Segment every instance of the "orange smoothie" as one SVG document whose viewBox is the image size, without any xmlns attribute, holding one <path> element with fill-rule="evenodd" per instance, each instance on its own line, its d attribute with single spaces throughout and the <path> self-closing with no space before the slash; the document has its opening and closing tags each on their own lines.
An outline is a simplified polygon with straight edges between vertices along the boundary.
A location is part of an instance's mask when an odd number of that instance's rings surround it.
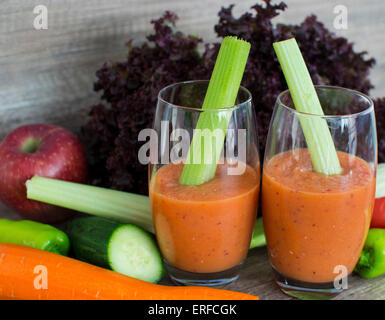
<svg viewBox="0 0 385 320">
<path fill-rule="evenodd" d="M 226 270 L 239 264 L 247 255 L 256 215 L 259 190 L 259 171 L 248 166 L 242 175 L 227 175 L 227 169 L 229 165 L 227 163 L 218 165 L 215 177 L 209 181 L 199 186 L 188 186 L 179 184 L 179 180 L 184 164 L 168 164 L 159 169 L 150 182 L 150 196 L 154 225 L 159 246 L 163 256 L 169 264 L 182 270 L 198 273 L 212 273 Z"/>
<path fill-rule="evenodd" d="M 338 155 L 343 172 L 339 175 L 329 176 L 312 171 L 311 159 L 307 149 L 298 149 L 282 153 L 275 156 L 265 164 L 263 173 L 262 202 L 263 216 L 269 256 L 272 265 L 280 274 L 293 279 L 313 283 L 324 283 L 333 281 L 340 272 L 334 273 L 334 268 L 340 264 L 347 268 L 348 274 L 352 272 L 359 258 L 369 227 L 374 203 L 375 177 L 373 170 L 364 160 L 338 151 Z"/>
</svg>

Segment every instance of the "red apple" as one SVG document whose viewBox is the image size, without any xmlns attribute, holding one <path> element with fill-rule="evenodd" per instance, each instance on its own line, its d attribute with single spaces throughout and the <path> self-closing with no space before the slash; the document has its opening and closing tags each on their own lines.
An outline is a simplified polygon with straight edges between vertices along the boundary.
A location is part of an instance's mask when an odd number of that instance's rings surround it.
<svg viewBox="0 0 385 320">
<path fill-rule="evenodd" d="M 25 182 L 35 175 L 82 183 L 86 183 L 87 173 L 87 165 L 85 153 L 81 144 L 77 137 L 69 131 L 61 127 L 47 124 L 29 124 L 17 128 L 7 135 L 0 145 L 0 200 L 10 208 L 19 213 L 22 217 L 33 220 L 48 223 L 56 223 L 64 221 L 71 216 L 71 211 L 69 210 L 27 199 L 26 192 Z"/>
</svg>

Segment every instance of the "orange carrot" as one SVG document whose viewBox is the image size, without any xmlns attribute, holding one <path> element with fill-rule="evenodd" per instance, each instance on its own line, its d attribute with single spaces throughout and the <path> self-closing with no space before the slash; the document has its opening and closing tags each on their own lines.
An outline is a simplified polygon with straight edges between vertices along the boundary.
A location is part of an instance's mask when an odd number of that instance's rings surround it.
<svg viewBox="0 0 385 320">
<path fill-rule="evenodd" d="M 258 300 L 257 296 L 225 290 L 202 287 L 177 287 L 154 284 L 133 278 L 70 258 L 33 248 L 16 245 L 0 243 L 0 299 L 55 300 L 93 300 L 97 299 L 116 300 L 212 300 Z"/>
</svg>

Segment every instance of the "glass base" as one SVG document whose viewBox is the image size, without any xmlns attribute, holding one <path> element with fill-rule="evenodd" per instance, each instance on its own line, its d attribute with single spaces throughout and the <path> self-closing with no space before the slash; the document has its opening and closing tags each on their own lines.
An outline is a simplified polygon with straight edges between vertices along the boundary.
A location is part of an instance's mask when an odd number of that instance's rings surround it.
<svg viewBox="0 0 385 320">
<path fill-rule="evenodd" d="M 220 286 L 225 285 L 234 281 L 239 277 L 239 273 L 241 269 L 243 262 L 232 268 L 220 272 L 210 273 L 195 273 L 182 270 L 172 266 L 164 260 L 164 264 L 167 271 L 170 277 L 173 282 L 179 285 L 204 286 Z"/>
<path fill-rule="evenodd" d="M 273 272 L 275 277 L 276 282 L 279 287 L 281 291 L 290 296 L 303 300 L 325 300 L 330 299 L 334 297 L 343 291 L 343 289 L 336 289 L 333 282 L 323 283 L 310 283 L 297 280 L 287 277 L 282 274 L 273 268 Z"/>
</svg>

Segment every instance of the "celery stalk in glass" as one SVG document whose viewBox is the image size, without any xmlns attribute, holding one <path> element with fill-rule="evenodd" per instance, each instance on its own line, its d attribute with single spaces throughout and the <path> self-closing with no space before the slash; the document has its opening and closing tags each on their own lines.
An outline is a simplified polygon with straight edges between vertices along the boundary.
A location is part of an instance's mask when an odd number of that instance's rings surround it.
<svg viewBox="0 0 385 320">
<path fill-rule="evenodd" d="M 191 143 L 180 179 L 180 183 L 186 185 L 199 185 L 211 179 L 215 174 L 218 161 L 221 154 L 226 132 L 232 114 L 232 110 L 219 110 L 216 113 L 208 109 L 217 109 L 228 108 L 234 106 L 246 64 L 250 48 L 250 44 L 235 37 L 225 37 L 222 43 L 209 84 L 202 107 L 204 111 L 200 116 Z"/>
<path fill-rule="evenodd" d="M 316 92 L 309 73 L 295 38 L 275 43 L 273 45 L 289 88 L 292 99 L 297 110 L 303 113 L 318 115 L 324 115 L 323 111 Z M 329 129 L 326 120 L 320 118 L 308 117 L 302 115 L 298 115 L 312 161 L 313 167 L 316 172 L 323 173 L 329 175 L 340 174 L 342 170 L 339 161 L 333 140 Z"/>
</svg>

